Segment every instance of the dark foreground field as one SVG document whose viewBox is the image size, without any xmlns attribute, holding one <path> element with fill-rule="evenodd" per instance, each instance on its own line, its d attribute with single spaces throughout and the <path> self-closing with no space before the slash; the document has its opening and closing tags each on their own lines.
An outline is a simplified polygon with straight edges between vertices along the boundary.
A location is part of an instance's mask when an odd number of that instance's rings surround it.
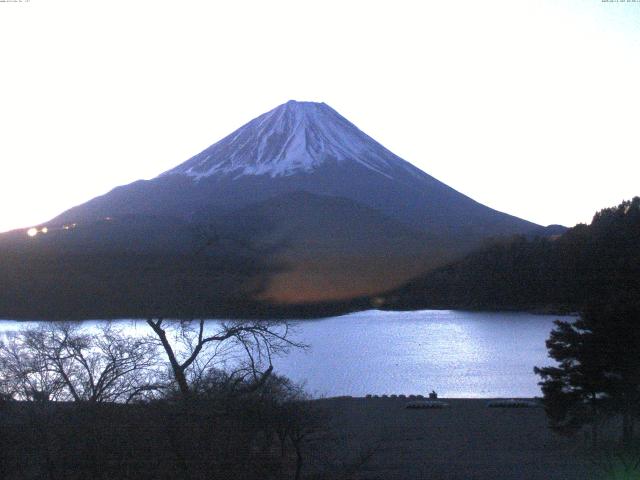
<svg viewBox="0 0 640 480">
<path fill-rule="evenodd" d="M 451 407 L 444 409 L 414 410 L 404 409 L 407 399 L 375 398 L 334 398 L 319 401 L 330 413 L 335 434 L 343 436 L 344 446 L 352 450 L 353 462 L 360 456 L 367 457 L 367 462 L 361 465 L 355 478 L 364 479 L 490 480 L 503 479 L 549 480 L 556 479 L 563 480 L 603 478 L 586 451 L 584 437 L 570 440 L 556 435 L 548 429 L 543 408 L 487 408 L 487 400 L 473 399 L 461 399 L 445 400 Z"/>
<path fill-rule="evenodd" d="M 543 408 L 487 408 L 487 400 L 454 399 L 444 409 L 410 410 L 405 408 L 408 398 L 334 398 L 303 402 L 290 408 L 264 400 L 239 398 L 231 402 L 210 401 L 164 402 L 137 405 L 18 402 L 5 403 L 0 409 L 0 479 L 99 480 L 125 479 L 146 480 L 258 480 L 302 479 L 325 480 L 445 480 L 576 480 L 637 477 L 610 477 L 592 459 L 584 435 L 568 440 L 549 431 Z"/>
</svg>

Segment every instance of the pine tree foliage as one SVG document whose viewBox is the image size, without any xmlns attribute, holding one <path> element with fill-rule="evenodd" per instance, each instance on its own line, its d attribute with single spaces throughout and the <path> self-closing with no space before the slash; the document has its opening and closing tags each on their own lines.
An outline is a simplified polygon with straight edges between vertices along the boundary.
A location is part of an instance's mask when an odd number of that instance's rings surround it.
<svg viewBox="0 0 640 480">
<path fill-rule="evenodd" d="M 552 429 L 571 435 L 589 423 L 593 428 L 595 442 L 598 424 L 606 417 L 620 417 L 622 428 L 621 437 L 623 443 L 629 444 L 633 438 L 634 423 L 640 412 L 640 305 L 637 296 L 631 296 L 626 292 L 621 292 L 614 297 L 599 300 L 584 310 L 580 318 L 574 322 L 558 321 L 547 342 L 550 357 L 558 362 L 558 366 L 533 369 L 543 378 L 540 383 L 544 396 L 544 403 Z"/>
</svg>

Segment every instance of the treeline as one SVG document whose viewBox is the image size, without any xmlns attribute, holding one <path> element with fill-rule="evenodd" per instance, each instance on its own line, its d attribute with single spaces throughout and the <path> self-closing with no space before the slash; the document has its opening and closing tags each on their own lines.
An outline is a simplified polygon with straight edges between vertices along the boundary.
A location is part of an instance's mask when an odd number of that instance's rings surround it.
<svg viewBox="0 0 640 480">
<path fill-rule="evenodd" d="M 102 252 L 98 253 L 45 253 L 27 254 L 4 253 L 1 257 L 0 274 L 0 315 L 4 318 L 27 319 L 143 318 L 150 316 L 193 318 L 220 315 L 233 311 L 244 312 L 254 308 L 256 295 L 260 292 L 269 276 L 267 267 L 252 259 L 207 255 Z"/>
<path fill-rule="evenodd" d="M 154 316 L 192 318 L 250 314 L 257 309 L 257 298 L 272 274 L 281 268 L 268 260 L 264 247 L 254 247 L 247 238 L 226 238 L 207 226 L 175 224 L 169 218 L 124 217 L 107 221 L 54 228 L 30 238 L 22 231 L 0 235 L 0 318 L 21 319 L 64 319 L 144 318 Z"/>
<path fill-rule="evenodd" d="M 336 315 L 351 311 L 370 308 L 370 300 L 364 297 L 341 301 L 294 305 L 274 304 L 261 300 L 261 296 L 272 275 L 284 267 L 274 264 L 267 264 L 262 258 L 227 256 L 224 251 L 210 255 L 162 253 L 119 253 L 113 252 L 78 254 L 68 253 L 14 254 L 0 253 L 0 318 L 34 320 L 72 320 L 162 317 L 171 318 L 301 318 Z"/>
<path fill-rule="evenodd" d="M 518 237 L 498 240 L 458 261 L 415 280 L 388 296 L 387 308 L 417 309 L 422 308 L 450 308 L 558 311 L 578 311 L 593 298 L 607 298 L 619 290 L 640 295 L 640 196 L 596 213 L 590 225 L 579 224 L 556 238 L 533 238 Z"/>
<path fill-rule="evenodd" d="M 276 255 L 283 246 L 279 243 L 255 241 L 253 237 L 265 236 L 269 226 L 258 225 L 243 231 L 231 231 L 223 225 L 177 225 L 165 218 L 126 217 L 70 228 L 50 228 L 47 234 L 39 234 L 31 239 L 23 230 L 0 235 L 0 318 L 57 320 L 161 317 L 170 318 L 290 318 L 327 316 L 370 307 L 368 298 L 357 298 L 346 301 L 296 305 L 278 305 L 262 300 L 261 295 L 273 276 L 289 268 Z"/>
<path fill-rule="evenodd" d="M 0 479 L 177 479 L 181 480 L 343 478 L 346 455 L 329 439 L 329 417 L 307 396 L 302 387 L 274 373 L 271 358 L 286 353 L 291 348 L 305 348 L 294 340 L 288 322 L 243 321 L 207 323 L 203 321 L 169 321 L 157 318 L 136 324 L 104 323 L 95 331 L 76 323 L 54 322 L 3 335 L 0 344 Z M 332 452 L 339 461 L 329 461 Z"/>
<path fill-rule="evenodd" d="M 288 479 L 301 478 L 296 474 L 315 446 L 309 443 L 306 435 L 319 432 L 325 427 L 322 412 L 303 397 L 288 389 L 289 385 L 273 380 L 259 391 L 246 394 L 228 392 L 227 396 L 198 394 L 198 399 L 187 402 L 168 399 L 133 404 L 41 401 L 19 402 L 3 401 L 0 405 L 0 474 L 3 479 L 35 480 L 128 479 L 148 480 L 175 479 Z M 297 460 L 298 450 L 302 460 Z"/>
</svg>

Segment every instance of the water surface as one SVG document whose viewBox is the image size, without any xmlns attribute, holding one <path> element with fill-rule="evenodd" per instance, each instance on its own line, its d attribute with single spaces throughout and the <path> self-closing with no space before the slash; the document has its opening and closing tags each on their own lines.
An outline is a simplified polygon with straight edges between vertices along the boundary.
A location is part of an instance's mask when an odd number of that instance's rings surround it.
<svg viewBox="0 0 640 480">
<path fill-rule="evenodd" d="M 541 394 L 533 367 L 554 363 L 548 358 L 545 342 L 557 316 L 535 315 L 524 313 L 496 313 L 445 311 L 385 312 L 372 310 L 337 317 L 297 322 L 295 339 L 311 346 L 307 351 L 295 351 L 274 361 L 275 370 L 297 381 L 305 381 L 307 390 L 314 396 L 364 395 L 369 394 L 425 394 L 435 389 L 441 397 L 533 397 Z M 127 326 L 133 334 L 147 333 L 148 326 L 139 321 Z M 34 324 L 1 321 L 0 332 Z M 93 321 L 84 323 L 88 329 L 99 322 Z M 212 328 L 217 320 L 210 320 Z"/>
<path fill-rule="evenodd" d="M 293 379 L 306 380 L 308 390 L 315 395 L 347 395 L 362 396 L 368 394 L 425 394 L 434 389 L 442 397 L 529 397 L 541 395 L 537 377 L 533 372 L 533 367 L 553 364 L 552 360 L 548 358 L 545 344 L 557 316 L 535 315 L 524 313 L 489 313 L 454 311 L 431 311 L 397 312 L 366 311 L 339 317 L 308 321 L 299 324 L 299 339 L 311 345 L 310 352 L 293 352 L 287 357 L 276 362 L 276 368 Z"/>
</svg>

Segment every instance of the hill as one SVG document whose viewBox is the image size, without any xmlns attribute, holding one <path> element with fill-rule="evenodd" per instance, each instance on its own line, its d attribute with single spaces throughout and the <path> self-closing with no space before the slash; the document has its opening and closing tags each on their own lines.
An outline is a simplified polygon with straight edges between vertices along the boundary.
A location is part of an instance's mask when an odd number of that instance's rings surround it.
<svg viewBox="0 0 640 480">
<path fill-rule="evenodd" d="M 554 310 L 577 311 L 591 299 L 615 297 L 619 292 L 640 295 L 640 196 L 614 207 L 603 209 L 595 214 L 590 225 L 579 224 L 559 236 L 550 238 L 541 237 L 529 238 L 518 236 L 495 242 L 458 260 L 411 281 L 401 288 L 389 294 L 388 308 L 416 309 L 421 308 L 451 308 L 501 310 Z"/>
</svg>

